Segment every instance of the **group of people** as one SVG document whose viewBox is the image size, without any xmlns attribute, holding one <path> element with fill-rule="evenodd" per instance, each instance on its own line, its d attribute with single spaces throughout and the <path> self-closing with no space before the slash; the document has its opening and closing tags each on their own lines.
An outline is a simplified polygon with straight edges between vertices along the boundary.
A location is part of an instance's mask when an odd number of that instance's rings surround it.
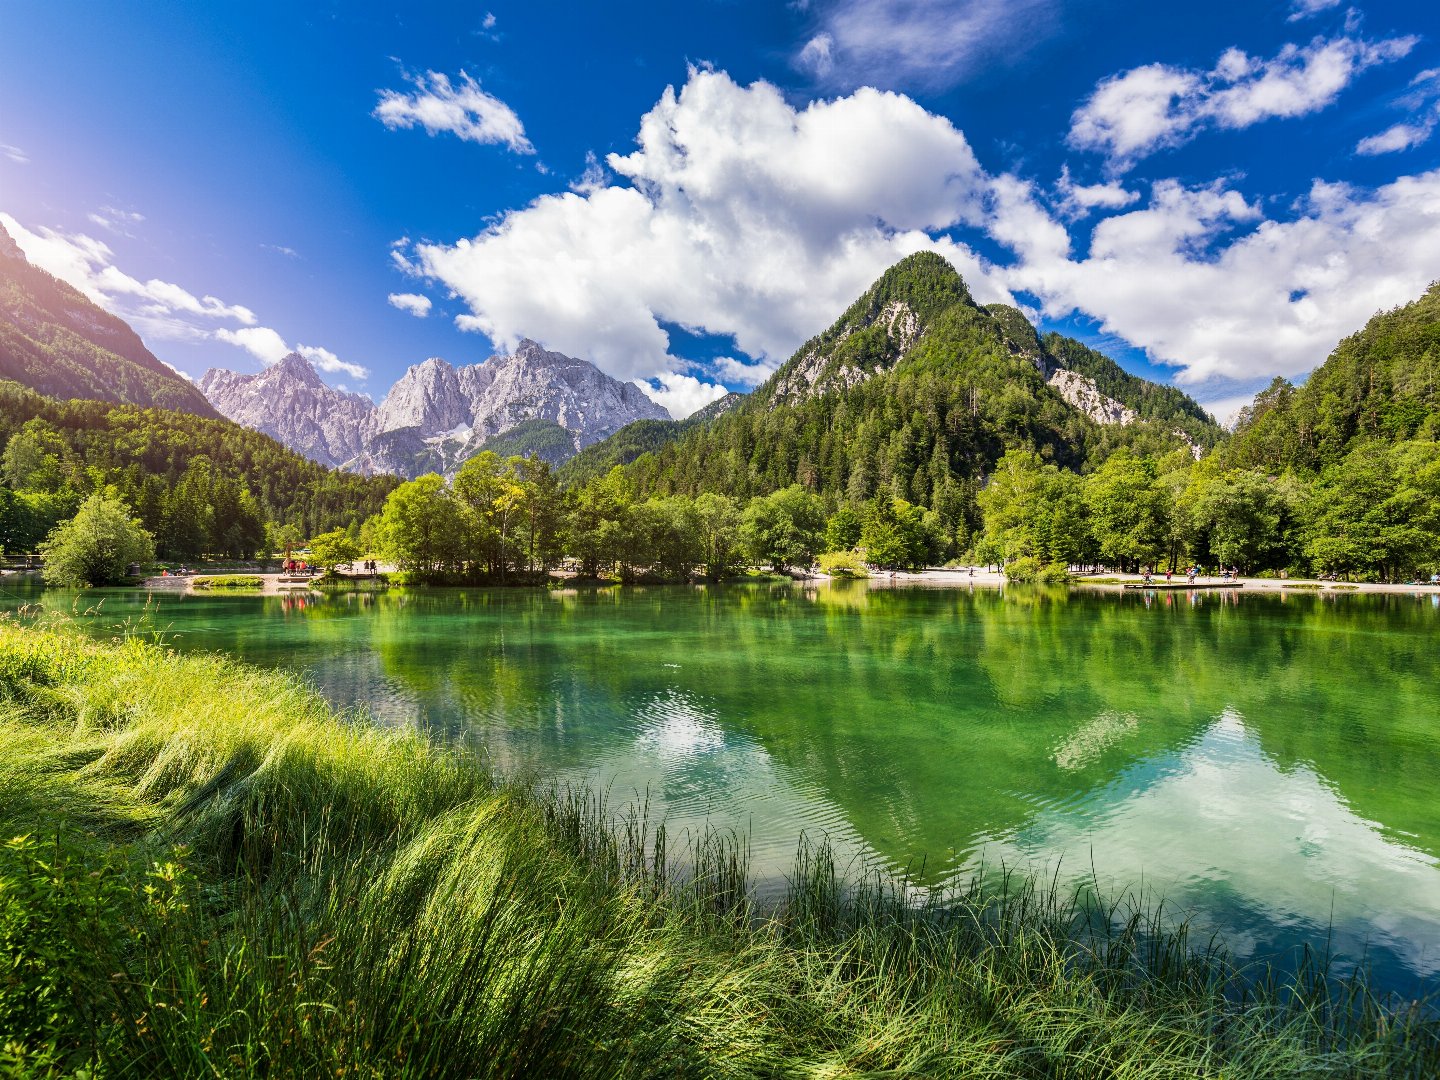
<svg viewBox="0 0 1440 1080">
<path fill-rule="evenodd" d="M 283 571 L 287 574 L 306 574 L 310 572 L 308 565 L 304 560 L 299 560 L 292 558 L 283 561 Z"/>
<path fill-rule="evenodd" d="M 1238 579 L 1238 567 L 1225 568 L 1221 566 L 1216 575 L 1223 581 L 1233 581 Z M 1197 578 L 1201 573 L 1201 568 L 1193 564 L 1186 568 L 1185 573 L 1188 584 L 1194 585 Z M 1153 567 L 1142 567 L 1143 581 L 1147 586 L 1152 583 L 1154 573 Z M 1167 584 L 1171 583 L 1174 571 L 1167 569 L 1164 573 L 1164 579 Z"/>
</svg>

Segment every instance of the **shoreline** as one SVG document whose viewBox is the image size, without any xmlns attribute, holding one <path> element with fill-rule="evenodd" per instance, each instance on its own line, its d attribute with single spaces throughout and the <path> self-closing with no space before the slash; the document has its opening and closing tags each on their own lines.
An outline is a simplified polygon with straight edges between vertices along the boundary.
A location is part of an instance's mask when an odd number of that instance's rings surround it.
<svg viewBox="0 0 1440 1080">
<path fill-rule="evenodd" d="M 1332 582 L 1301 578 L 1289 579 L 1240 576 L 1232 582 L 1213 576 L 1197 577 L 1196 586 L 1212 592 L 1219 585 L 1238 585 L 1246 593 L 1315 594 L 1348 594 L 1360 593 L 1440 596 L 1440 585 Z M 823 574 L 791 578 L 797 584 L 863 581 L 870 588 L 913 586 L 937 588 L 1004 587 L 1010 583 L 1003 573 L 978 569 L 972 576 L 967 570 L 928 568 L 923 571 L 876 572 L 865 578 L 834 577 Z M 235 573 L 261 578 L 264 584 L 257 590 L 215 590 L 213 595 L 281 596 L 321 592 L 313 587 L 319 576 L 310 583 L 281 584 L 282 573 L 226 570 L 226 574 Z M 1144 578 L 1135 574 L 1073 574 L 1064 587 L 1120 592 L 1127 585 L 1140 585 Z M 220 576 L 221 572 L 202 572 L 184 576 L 149 577 L 138 588 L 151 592 L 182 592 L 191 596 L 209 592 L 193 588 L 196 578 Z M 375 582 L 375 575 L 343 576 L 339 591 L 344 591 L 344 583 Z M 1187 593 L 1183 575 L 1175 575 L 1167 591 Z M 478 587 L 541 588 L 545 586 L 485 586 Z M 673 583 L 636 582 L 643 587 Z M 1165 585 L 1163 576 L 1154 577 L 1152 584 Z M 552 578 L 552 582 L 563 582 L 565 578 Z"/>
</svg>

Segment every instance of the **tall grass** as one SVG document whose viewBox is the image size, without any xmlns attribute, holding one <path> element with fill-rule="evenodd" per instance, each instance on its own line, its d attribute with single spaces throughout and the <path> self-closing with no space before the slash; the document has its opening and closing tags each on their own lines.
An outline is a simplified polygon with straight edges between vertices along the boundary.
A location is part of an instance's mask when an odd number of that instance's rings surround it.
<svg viewBox="0 0 1440 1080">
<path fill-rule="evenodd" d="M 208 656 L 177 656 L 137 636 L 98 645 L 61 630 L 0 623 L 0 837 L 24 837 L 0 848 L 0 1075 L 235 1077 L 1132 1077 L 1433 1076 L 1440 1072 L 1440 1038 L 1431 1014 L 1397 1009 L 1314 969 L 1287 983 L 1243 982 L 1218 950 L 1198 950 L 1151 915 L 1081 903 L 1048 883 L 1014 878 L 939 894 L 878 876 L 845 882 L 825 849 L 801 846 L 787 896 L 767 907 L 752 897 L 741 839 L 713 833 L 680 848 L 638 808 L 617 820 L 594 794 L 510 781 L 474 759 L 333 711 L 297 679 Z"/>
</svg>

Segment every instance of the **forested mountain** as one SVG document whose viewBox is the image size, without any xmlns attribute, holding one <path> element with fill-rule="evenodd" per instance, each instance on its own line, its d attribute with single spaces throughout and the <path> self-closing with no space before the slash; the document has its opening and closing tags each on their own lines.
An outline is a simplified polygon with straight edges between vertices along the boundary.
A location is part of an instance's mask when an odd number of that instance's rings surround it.
<svg viewBox="0 0 1440 1080">
<path fill-rule="evenodd" d="M 1179 392 L 1138 380 L 1078 343 L 1052 334 L 1042 342 L 1020 311 L 995 305 L 988 309 L 975 303 L 959 274 L 939 254 L 918 252 L 889 269 L 832 327 L 807 343 L 760 388 L 718 418 L 693 428 L 671 443 L 661 439 L 626 468 L 638 491 L 691 494 L 711 490 L 745 498 L 797 484 L 826 496 L 827 502 L 859 505 L 882 493 L 935 510 L 963 548 L 979 519 L 974 497 L 1005 450 L 1025 447 L 1064 467 L 1080 471 L 1122 446 L 1159 455 L 1183 446 L 1213 446 L 1223 433 L 1197 404 Z M 590 451 L 598 460 L 611 449 L 603 442 Z"/>
<path fill-rule="evenodd" d="M 1225 450 L 1225 459 L 1240 467 L 1262 467 L 1278 472 L 1288 468 L 1317 471 L 1336 464 L 1358 445 L 1368 442 L 1393 443 L 1409 440 L 1440 441 L 1440 285 L 1437 281 L 1417 301 L 1373 316 L 1364 328 L 1341 341 L 1329 357 L 1299 388 L 1278 377 L 1238 418 L 1235 437 Z"/>
<path fill-rule="evenodd" d="M 745 400 L 745 396 L 732 392 L 702 408 L 683 420 L 638 420 L 627 425 L 610 437 L 583 449 L 560 468 L 556 474 L 563 485 L 573 486 L 601 475 L 618 465 L 627 465 L 643 454 L 652 452 L 678 440 L 689 431 L 706 424 L 731 410 Z"/>
<path fill-rule="evenodd" d="M 53 398 L 85 398 L 178 410 L 212 418 L 218 415 L 197 388 L 154 356 L 126 322 L 100 308 L 75 288 L 30 264 L 8 233 L 0 226 L 0 379 L 12 380 Z"/>
<path fill-rule="evenodd" d="M 222 419 L 209 419 L 181 412 L 85 400 L 56 401 L 11 382 L 0 382 L 0 533 L 0 545 L 8 552 L 31 551 L 57 521 L 69 516 L 85 493 L 112 485 L 156 536 L 162 551 L 185 557 L 205 552 L 251 553 L 262 547 L 266 522 L 295 525 L 304 536 L 357 524 L 378 511 L 397 481 L 389 477 L 365 478 L 319 466 L 258 433 Z"/>
</svg>

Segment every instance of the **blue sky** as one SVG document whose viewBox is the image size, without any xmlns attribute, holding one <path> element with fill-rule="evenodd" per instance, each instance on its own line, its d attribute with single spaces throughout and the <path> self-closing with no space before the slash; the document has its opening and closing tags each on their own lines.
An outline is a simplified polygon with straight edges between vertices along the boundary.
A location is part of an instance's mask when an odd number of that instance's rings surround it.
<svg viewBox="0 0 1440 1080">
<path fill-rule="evenodd" d="M 746 390 L 832 319 L 890 262 L 923 247 L 949 255 L 980 299 L 1016 301 L 1040 323 L 1102 347 L 1134 371 L 1178 384 L 1225 415 L 1276 374 L 1300 378 L 1376 310 L 1412 299 L 1440 274 L 1440 6 L 1415 0 L 1353 6 L 1321 0 L 1175 6 L 1114 0 L 819 0 L 785 3 L 415 5 L 402 10 L 360 3 L 103 5 L 11 0 L 0 14 L 0 220 L 32 258 L 132 321 L 155 353 L 192 377 L 215 365 L 251 372 L 300 347 L 333 383 L 380 397 L 406 367 L 432 355 L 473 363 L 528 336 L 647 385 L 679 416 L 727 388 Z"/>
</svg>

